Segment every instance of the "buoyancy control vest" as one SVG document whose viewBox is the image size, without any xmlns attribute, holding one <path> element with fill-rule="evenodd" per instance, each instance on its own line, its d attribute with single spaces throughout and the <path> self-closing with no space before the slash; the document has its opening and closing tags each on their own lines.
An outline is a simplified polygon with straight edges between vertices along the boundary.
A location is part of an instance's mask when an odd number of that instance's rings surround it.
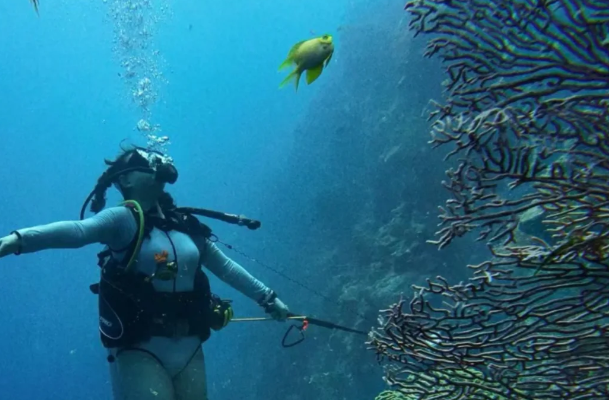
<svg viewBox="0 0 609 400">
<path fill-rule="evenodd" d="M 164 210 L 165 218 L 161 218 L 151 215 L 145 215 L 137 203 L 129 201 L 124 204 L 131 209 L 138 223 L 138 233 L 125 249 L 112 250 L 108 248 L 98 254 L 101 275 L 99 283 L 91 285 L 91 292 L 98 294 L 99 314 L 99 327 L 102 344 L 107 348 L 126 347 L 148 340 L 153 336 L 163 336 L 167 337 L 197 335 L 203 343 L 211 334 L 210 326 L 214 326 L 213 318 L 217 318 L 212 309 L 222 300 L 211 293 L 209 280 L 201 268 L 197 268 L 192 292 L 157 292 L 153 285 L 154 276 L 147 275 L 132 267 L 136 262 L 142 242 L 155 227 L 167 233 L 173 230 L 180 231 L 192 237 L 204 237 L 209 239 L 212 235 L 211 229 L 191 214 L 178 212 L 174 210 Z M 125 255 L 121 261 L 114 258 L 111 253 L 124 251 Z"/>
</svg>

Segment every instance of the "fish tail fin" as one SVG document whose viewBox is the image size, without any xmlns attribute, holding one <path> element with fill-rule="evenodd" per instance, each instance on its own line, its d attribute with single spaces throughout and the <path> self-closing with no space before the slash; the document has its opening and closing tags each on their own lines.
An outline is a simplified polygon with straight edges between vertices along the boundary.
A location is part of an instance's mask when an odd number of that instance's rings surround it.
<svg viewBox="0 0 609 400">
<path fill-rule="evenodd" d="M 301 77 L 302 71 L 298 71 L 298 72 L 294 81 L 295 85 L 295 91 L 297 91 L 299 86 L 299 82 Z"/>
<path fill-rule="evenodd" d="M 279 87 L 282 88 L 292 80 L 294 80 L 296 91 L 298 90 L 299 82 L 302 72 L 297 69 L 293 71 L 281 82 Z"/>
</svg>

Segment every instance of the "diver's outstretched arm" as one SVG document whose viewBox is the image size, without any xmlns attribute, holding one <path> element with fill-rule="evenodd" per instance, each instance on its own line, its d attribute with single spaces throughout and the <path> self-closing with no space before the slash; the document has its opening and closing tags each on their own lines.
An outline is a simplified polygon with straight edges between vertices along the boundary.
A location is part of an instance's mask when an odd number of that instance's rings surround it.
<svg viewBox="0 0 609 400">
<path fill-rule="evenodd" d="M 128 245 L 137 231 L 137 224 L 131 211 L 125 207 L 113 207 L 104 210 L 92 217 L 81 221 L 63 221 L 17 230 L 7 236 L 0 238 L 0 257 L 12 254 L 30 253 L 53 248 L 77 248 L 94 243 L 101 243 L 115 249 L 122 248 Z"/>
<path fill-rule="evenodd" d="M 213 243 L 205 238 L 205 242 L 201 241 L 197 244 L 202 255 L 201 263 L 222 280 L 248 297 L 267 308 L 269 313 L 275 318 L 281 320 L 286 318 L 289 311 L 288 307 L 280 300 L 274 296 L 274 292 L 269 288 L 253 276 L 239 264 L 228 257 Z"/>
</svg>

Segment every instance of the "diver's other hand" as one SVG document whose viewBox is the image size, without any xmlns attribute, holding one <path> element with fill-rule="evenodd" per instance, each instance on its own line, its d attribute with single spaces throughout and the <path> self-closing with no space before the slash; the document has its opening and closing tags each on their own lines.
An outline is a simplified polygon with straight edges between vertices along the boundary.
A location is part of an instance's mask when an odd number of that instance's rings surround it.
<svg viewBox="0 0 609 400">
<path fill-rule="evenodd" d="M 273 302 L 268 305 L 266 312 L 270 314 L 274 319 L 280 321 L 284 321 L 288 317 L 289 311 L 289 307 L 278 298 L 276 298 Z"/>
<path fill-rule="evenodd" d="M 276 320 L 281 321 L 285 320 L 288 316 L 289 312 L 289 308 L 279 299 L 274 291 L 270 290 L 263 296 L 263 298 L 259 301 L 259 305 L 264 308 L 265 312 L 269 314 Z"/>
<path fill-rule="evenodd" d="M 19 248 L 19 239 L 16 234 L 12 234 L 7 236 L 0 238 L 0 258 L 18 252 Z"/>
</svg>

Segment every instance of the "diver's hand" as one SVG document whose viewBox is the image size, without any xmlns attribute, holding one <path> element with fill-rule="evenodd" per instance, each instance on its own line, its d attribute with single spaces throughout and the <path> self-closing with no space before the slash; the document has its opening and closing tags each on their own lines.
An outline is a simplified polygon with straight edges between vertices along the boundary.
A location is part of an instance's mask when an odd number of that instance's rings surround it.
<svg viewBox="0 0 609 400">
<path fill-rule="evenodd" d="M 13 234 L 0 238 L 0 258 L 12 254 L 16 253 L 19 249 L 19 239 L 16 234 Z"/>
<path fill-rule="evenodd" d="M 273 302 L 268 304 L 266 311 L 268 313 L 276 320 L 280 321 L 284 321 L 288 317 L 289 311 L 289 307 L 278 298 L 276 298 Z"/>
</svg>

